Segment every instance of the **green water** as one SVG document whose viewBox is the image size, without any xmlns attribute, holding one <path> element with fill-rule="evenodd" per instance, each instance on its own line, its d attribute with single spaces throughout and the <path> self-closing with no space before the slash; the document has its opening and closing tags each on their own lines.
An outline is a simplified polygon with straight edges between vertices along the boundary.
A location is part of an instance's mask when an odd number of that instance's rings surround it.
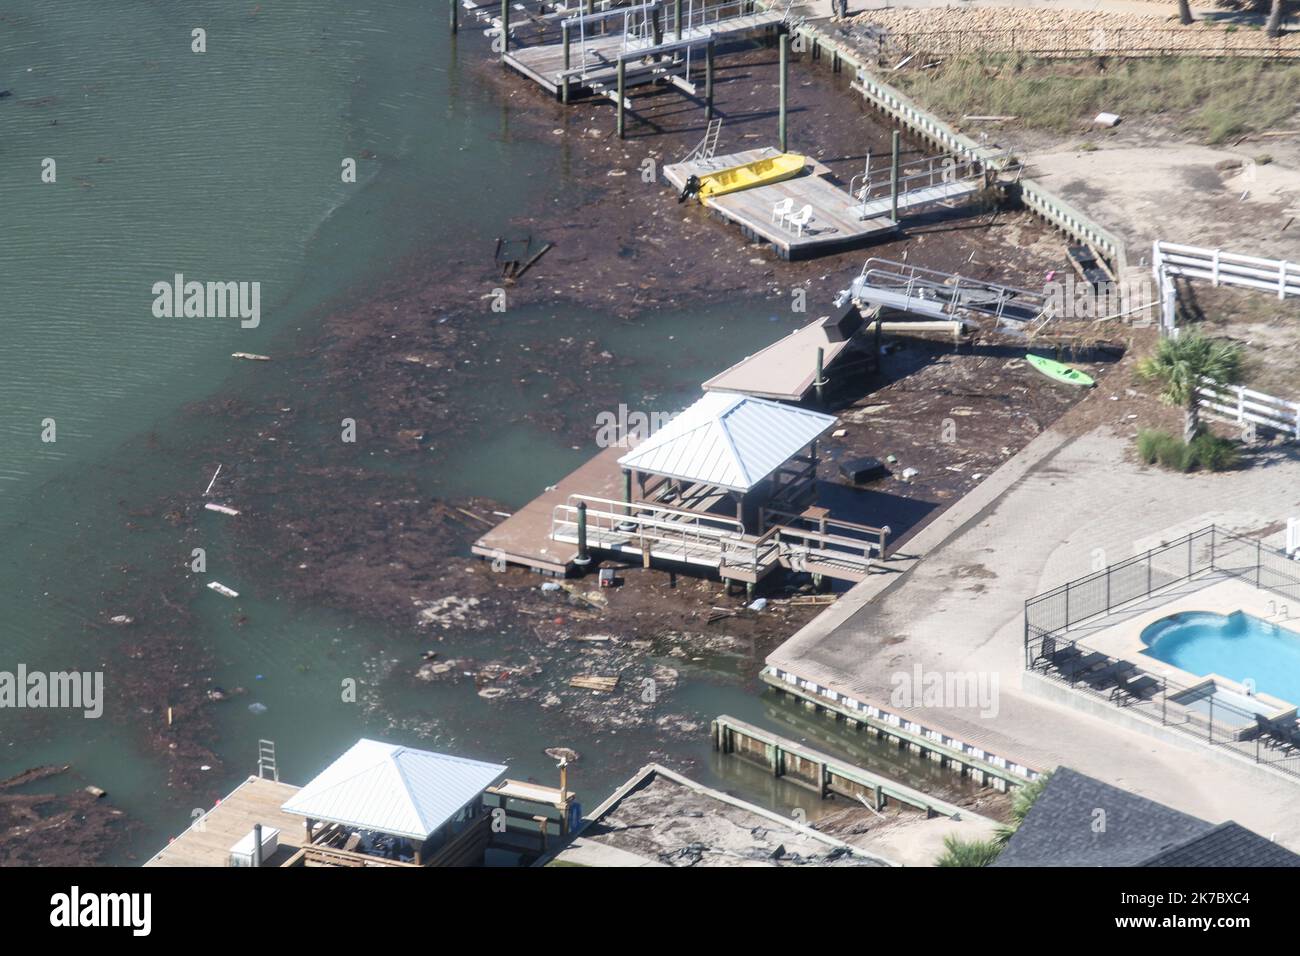
<svg viewBox="0 0 1300 956">
<path fill-rule="evenodd" d="M 578 194 L 561 145 L 514 135 L 504 103 L 470 79 L 466 60 L 485 56 L 484 38 L 467 29 L 457 47 L 447 39 L 445 4 L 391 0 L 370 10 L 334 0 L 193 1 L 184 5 L 137 1 L 9 0 L 0 23 L 0 119 L 0 329 L 0 670 L 104 669 L 108 681 L 129 679 L 132 662 L 102 650 L 115 609 L 105 594 L 129 595 L 169 568 L 186 575 L 181 531 L 134 519 L 130 508 L 188 488 L 199 496 L 211 475 L 182 453 L 188 442 L 220 443 L 232 422 L 184 415 L 186 405 L 219 394 L 257 401 L 286 393 L 310 359 L 234 363 L 231 351 L 282 353 L 310 339 L 327 305 L 362 301 L 411 253 L 484 251 L 542 185 L 559 200 Z M 650 735 L 600 733 L 523 705 L 483 701 L 468 683 L 415 688 L 385 679 L 409 666 L 409 636 L 343 614 L 279 600 L 272 583 L 218 562 L 211 575 L 240 589 L 238 624 L 227 599 L 193 586 L 193 625 L 175 639 L 213 656 L 212 680 L 248 694 L 214 710 L 213 748 L 227 764 L 208 791 L 222 794 L 255 768 L 258 739 L 275 740 L 281 779 L 301 783 L 362 733 L 509 763 L 513 776 L 552 779 L 545 746 L 573 746 L 584 754 L 573 779 L 591 804 L 649 758 Z M 487 320 L 503 384 L 529 364 L 520 354 L 558 334 L 585 335 L 635 362 L 598 408 L 679 409 L 709 374 L 796 326 L 763 302 L 730 304 L 624 319 L 534 308 Z M 167 765 L 138 738 L 138 714 L 111 712 L 93 721 L 65 711 L 0 711 L 0 778 L 38 764 L 70 763 L 76 772 L 57 786 L 104 786 L 141 828 L 109 858 L 138 862 L 186 825 L 200 797 L 167 789 Z M 521 420 L 530 392 L 502 388 L 464 399 L 504 425 L 460 440 L 433 466 L 400 465 L 431 495 L 483 494 L 517 507 L 593 452 Z M 154 318 L 152 285 L 177 273 L 199 280 L 261 282 L 261 325 L 247 330 L 231 318 Z M 739 660 L 719 659 L 685 669 L 672 709 L 699 721 L 725 711 L 750 720 L 773 716 L 746 685 Z M 447 656 L 508 657 L 520 649 L 515 635 L 452 634 L 439 649 Z M 223 518 L 203 512 L 199 527 L 214 556 L 224 553 Z M 704 734 L 680 753 L 698 761 L 703 779 L 718 779 Z M 361 682 L 359 702 L 344 703 L 338 689 L 347 677 Z M 343 158 L 358 159 L 358 183 L 340 181 Z M 190 52 L 193 28 L 207 30 L 207 53 Z M 57 162 L 57 183 L 40 181 L 45 157 Z M 41 441 L 45 419 L 55 422 L 56 441 Z"/>
</svg>

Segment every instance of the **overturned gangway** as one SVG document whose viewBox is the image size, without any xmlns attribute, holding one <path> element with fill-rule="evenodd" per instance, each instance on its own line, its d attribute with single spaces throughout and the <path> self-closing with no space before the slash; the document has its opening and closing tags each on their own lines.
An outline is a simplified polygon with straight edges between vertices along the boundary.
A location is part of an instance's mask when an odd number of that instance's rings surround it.
<svg viewBox="0 0 1300 956">
<path fill-rule="evenodd" d="M 988 281 L 874 257 L 865 262 L 861 272 L 835 300 L 837 306 L 851 301 L 860 307 L 883 308 L 933 319 L 961 322 L 965 315 L 975 314 L 995 318 L 999 327 L 1006 325 L 1021 330 L 1037 331 L 1051 318 L 1050 301 L 1045 294 Z"/>
</svg>

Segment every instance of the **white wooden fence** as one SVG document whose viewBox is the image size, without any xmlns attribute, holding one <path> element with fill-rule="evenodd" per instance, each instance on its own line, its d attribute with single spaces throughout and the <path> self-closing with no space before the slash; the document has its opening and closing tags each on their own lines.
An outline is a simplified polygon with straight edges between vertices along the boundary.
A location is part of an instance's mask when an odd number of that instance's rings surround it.
<svg viewBox="0 0 1300 956">
<path fill-rule="evenodd" d="M 1285 435 L 1291 440 L 1300 440 L 1300 404 L 1282 399 L 1240 386 L 1220 384 L 1209 378 L 1203 378 L 1197 392 L 1197 403 L 1204 416 L 1246 428 L 1262 426 Z"/>
<path fill-rule="evenodd" d="M 1153 273 L 1161 298 L 1161 325 L 1166 334 L 1176 334 L 1176 293 L 1173 279 L 1177 277 L 1208 280 L 1215 286 L 1228 285 L 1274 293 L 1279 300 L 1300 296 L 1300 263 L 1249 256 L 1213 249 L 1155 241 L 1153 248 Z"/>
</svg>

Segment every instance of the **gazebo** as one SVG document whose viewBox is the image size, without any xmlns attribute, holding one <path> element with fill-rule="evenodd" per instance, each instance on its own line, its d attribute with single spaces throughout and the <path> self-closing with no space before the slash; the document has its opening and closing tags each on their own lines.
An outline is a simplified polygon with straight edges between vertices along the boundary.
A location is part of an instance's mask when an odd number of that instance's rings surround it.
<svg viewBox="0 0 1300 956">
<path fill-rule="evenodd" d="M 489 839 L 489 819 L 482 806 L 483 792 L 505 774 L 507 766 L 361 739 L 282 805 L 282 811 L 303 817 L 307 834 L 303 847 L 308 865 L 413 865 L 417 866 L 462 865 L 480 859 Z"/>
<path fill-rule="evenodd" d="M 792 405 L 735 393 L 710 391 L 618 460 L 624 476 L 624 499 L 630 503 L 637 501 L 695 512 L 733 515 L 749 534 L 762 534 L 765 508 L 795 513 L 815 490 L 818 439 L 837 421 L 833 416 Z"/>
</svg>

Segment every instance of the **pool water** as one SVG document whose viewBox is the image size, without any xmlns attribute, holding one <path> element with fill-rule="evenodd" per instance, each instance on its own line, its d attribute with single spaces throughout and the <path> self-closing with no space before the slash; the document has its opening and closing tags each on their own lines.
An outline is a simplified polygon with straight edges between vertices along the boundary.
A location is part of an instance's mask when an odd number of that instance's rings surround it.
<svg viewBox="0 0 1300 956">
<path fill-rule="evenodd" d="M 1188 672 L 1202 676 L 1213 673 L 1253 688 L 1254 693 L 1263 693 L 1291 703 L 1300 702 L 1300 633 L 1239 611 L 1228 615 L 1206 612 L 1186 612 L 1161 619 L 1145 628 L 1140 636 L 1147 646 L 1143 653 Z"/>
</svg>

